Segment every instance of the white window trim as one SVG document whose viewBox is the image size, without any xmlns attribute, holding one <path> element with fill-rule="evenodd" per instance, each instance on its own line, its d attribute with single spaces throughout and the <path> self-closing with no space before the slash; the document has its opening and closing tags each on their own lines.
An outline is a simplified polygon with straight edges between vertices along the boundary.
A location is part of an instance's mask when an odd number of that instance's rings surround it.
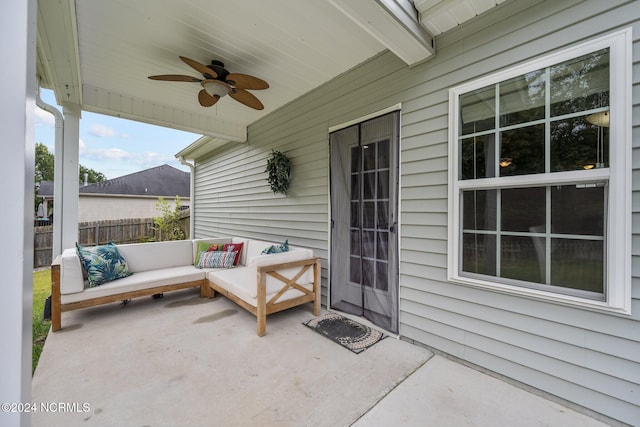
<svg viewBox="0 0 640 427">
<path fill-rule="evenodd" d="M 516 295 L 587 308 L 623 314 L 631 314 L 631 241 L 632 183 L 631 179 L 632 137 L 632 28 L 627 28 L 492 74 L 450 89 L 449 94 L 449 158 L 448 281 Z M 605 301 L 597 301 L 589 299 L 461 276 L 460 272 L 459 257 L 461 243 L 460 216 L 460 190 L 464 188 L 479 188 L 498 183 L 502 186 L 550 182 L 569 182 L 575 179 L 576 172 L 567 172 L 498 178 L 477 179 L 471 182 L 458 180 L 458 119 L 459 95 L 584 55 L 607 47 L 610 48 L 610 115 L 612 123 L 610 127 L 610 141 L 622 143 L 622 147 L 610 150 L 610 167 L 601 171 L 589 170 L 589 179 L 608 179 L 610 188 L 608 205 L 606 282 Z"/>
</svg>

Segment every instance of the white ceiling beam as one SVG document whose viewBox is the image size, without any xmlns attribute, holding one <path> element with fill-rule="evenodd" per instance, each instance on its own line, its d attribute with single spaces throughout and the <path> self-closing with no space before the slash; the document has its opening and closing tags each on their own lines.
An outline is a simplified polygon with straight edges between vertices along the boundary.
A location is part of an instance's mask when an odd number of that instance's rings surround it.
<svg viewBox="0 0 640 427">
<path fill-rule="evenodd" d="M 213 117 L 209 114 L 182 110 L 166 104 L 161 104 L 151 101 L 142 99 L 96 87 L 83 85 L 83 99 L 82 110 L 118 117 L 210 136 L 230 141 L 243 142 L 247 140 L 247 129 L 245 125 Z"/>
<path fill-rule="evenodd" d="M 330 0 L 331 3 L 358 25 L 409 65 L 413 65 L 433 56 L 435 51 L 433 38 L 419 22 L 417 12 L 409 0 Z"/>
</svg>

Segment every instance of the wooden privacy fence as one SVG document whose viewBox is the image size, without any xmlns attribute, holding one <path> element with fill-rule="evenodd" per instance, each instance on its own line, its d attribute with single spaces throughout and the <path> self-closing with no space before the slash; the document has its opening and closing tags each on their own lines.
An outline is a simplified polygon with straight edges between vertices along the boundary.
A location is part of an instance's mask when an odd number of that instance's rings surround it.
<svg viewBox="0 0 640 427">
<path fill-rule="evenodd" d="M 113 242 L 117 244 L 136 243 L 156 240 L 157 232 L 154 226 L 153 218 L 139 218 L 135 219 L 107 220 L 103 221 L 79 223 L 78 244 L 91 246 Z M 53 232 L 53 226 L 34 226 L 34 268 L 49 266 L 52 262 Z M 180 227 L 189 239 L 189 212 L 187 211 L 181 215 Z"/>
</svg>

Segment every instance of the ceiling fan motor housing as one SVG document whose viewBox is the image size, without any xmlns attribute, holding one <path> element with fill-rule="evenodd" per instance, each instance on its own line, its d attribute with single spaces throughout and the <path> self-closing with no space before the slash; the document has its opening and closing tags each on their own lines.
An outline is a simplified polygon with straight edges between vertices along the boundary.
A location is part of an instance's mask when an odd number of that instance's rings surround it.
<svg viewBox="0 0 640 427">
<path fill-rule="evenodd" d="M 220 61 L 216 60 L 212 60 L 210 65 L 206 66 L 211 69 L 216 73 L 218 77 L 216 78 L 217 80 L 226 81 L 226 77 L 229 75 L 229 71 L 224 68 L 224 63 Z"/>
</svg>

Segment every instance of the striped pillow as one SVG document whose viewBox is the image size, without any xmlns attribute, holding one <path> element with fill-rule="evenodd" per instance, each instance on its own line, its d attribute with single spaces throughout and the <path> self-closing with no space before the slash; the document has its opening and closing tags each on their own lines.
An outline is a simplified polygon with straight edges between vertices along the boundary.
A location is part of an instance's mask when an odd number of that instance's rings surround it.
<svg viewBox="0 0 640 427">
<path fill-rule="evenodd" d="M 232 252 L 230 251 L 201 251 L 200 254 L 199 261 L 196 267 L 199 268 L 233 268 L 235 259 L 238 253 L 237 251 Z"/>
</svg>

